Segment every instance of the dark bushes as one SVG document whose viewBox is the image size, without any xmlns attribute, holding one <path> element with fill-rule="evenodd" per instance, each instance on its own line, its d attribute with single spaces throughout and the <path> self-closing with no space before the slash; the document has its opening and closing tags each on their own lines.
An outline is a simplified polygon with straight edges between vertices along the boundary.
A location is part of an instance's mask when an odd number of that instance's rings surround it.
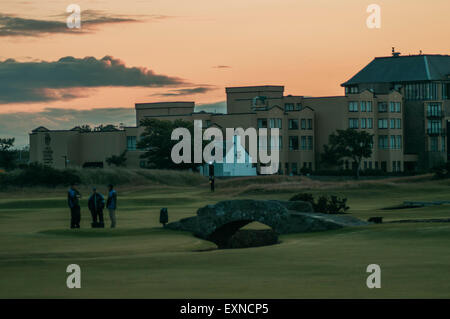
<svg viewBox="0 0 450 319">
<path fill-rule="evenodd" d="M 314 212 L 329 214 L 341 214 L 346 212 L 350 207 L 347 206 L 347 198 L 341 198 L 337 196 L 333 195 L 329 197 L 325 196 L 321 196 L 315 201 L 313 195 L 308 193 L 300 193 L 290 198 L 290 201 L 304 201 L 309 202 L 313 205 Z"/>
<path fill-rule="evenodd" d="M 22 169 L 16 170 L 0 175 L 0 186 L 4 187 L 13 186 L 19 187 L 30 186 L 38 186 L 55 187 L 61 185 L 69 185 L 72 183 L 76 184 L 82 182 L 80 177 L 74 170 L 60 170 L 39 164 L 31 164 Z"/>
<path fill-rule="evenodd" d="M 432 170 L 434 173 L 436 178 L 440 179 L 449 178 L 450 176 L 450 162 L 448 162 L 434 167 Z"/>
</svg>

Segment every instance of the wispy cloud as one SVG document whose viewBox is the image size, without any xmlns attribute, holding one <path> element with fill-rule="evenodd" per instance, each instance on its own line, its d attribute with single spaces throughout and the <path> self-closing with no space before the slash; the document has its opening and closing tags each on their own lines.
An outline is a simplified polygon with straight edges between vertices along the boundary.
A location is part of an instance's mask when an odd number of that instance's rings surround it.
<svg viewBox="0 0 450 319">
<path fill-rule="evenodd" d="M 66 13 L 53 16 L 49 19 L 35 19 L 20 17 L 16 15 L 6 14 L 0 13 L 0 37 L 19 37 L 38 37 L 53 34 L 68 34 L 79 35 L 96 31 L 100 25 L 124 23 L 132 23 L 148 21 L 159 21 L 171 18 L 172 17 L 161 15 L 141 15 L 125 16 L 110 14 L 103 11 L 91 10 L 86 10 L 81 12 L 81 29 L 71 29 L 67 27 L 66 18 L 70 15 Z"/>
<path fill-rule="evenodd" d="M 152 94 L 154 95 L 151 96 L 162 96 L 166 97 L 173 96 L 183 96 L 190 95 L 207 93 L 208 92 L 216 89 L 215 87 L 207 86 L 200 86 L 202 87 L 188 88 L 170 90 L 169 92 Z"/>
<path fill-rule="evenodd" d="M 99 60 L 94 57 L 76 58 L 68 56 L 52 62 L 43 61 L 33 62 L 20 62 L 10 59 L 0 62 L 0 104 L 15 103 L 21 102 L 23 103 L 62 100 L 68 100 L 87 95 L 85 91 L 79 89 L 111 86 L 116 87 L 162 87 L 186 84 L 182 79 L 154 73 L 152 70 L 142 67 L 127 67 L 123 61 L 110 56 L 106 56 Z"/>
<path fill-rule="evenodd" d="M 213 68 L 222 69 L 226 69 L 231 68 L 231 66 L 225 65 L 215 65 L 217 66 L 213 66 Z"/>
</svg>

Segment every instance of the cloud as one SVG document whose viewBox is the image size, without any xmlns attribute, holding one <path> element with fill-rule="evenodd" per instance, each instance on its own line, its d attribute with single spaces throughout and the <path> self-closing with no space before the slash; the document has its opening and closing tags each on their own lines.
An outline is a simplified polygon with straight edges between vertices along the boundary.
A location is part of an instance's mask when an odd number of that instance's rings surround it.
<svg viewBox="0 0 450 319">
<path fill-rule="evenodd" d="M 232 66 L 222 65 L 216 65 L 218 66 L 213 66 L 213 68 L 222 69 L 232 68 L 230 67 Z"/>
<path fill-rule="evenodd" d="M 86 10 L 81 12 L 81 29 L 68 29 L 66 20 L 70 13 L 66 13 L 54 16 L 54 20 L 47 20 L 24 18 L 9 14 L 0 13 L 0 37 L 15 37 L 19 36 L 26 37 L 38 37 L 53 34 L 69 34 L 78 35 L 95 32 L 98 26 L 109 24 L 128 23 L 147 21 L 157 21 L 169 18 L 168 16 L 158 15 L 123 16 L 108 14 L 102 11 L 92 10 Z"/>
<path fill-rule="evenodd" d="M 78 125 L 91 125 L 91 127 L 101 124 L 118 124 L 122 123 L 126 126 L 136 126 L 135 110 L 132 108 L 107 108 L 84 110 L 77 110 L 53 108 L 47 108 L 40 112 L 28 113 L 30 112 L 21 112 L 0 114 L 0 138 L 5 137 L 16 137 L 15 147 L 23 147 L 29 143 L 28 133 L 40 126 L 44 126 L 50 129 L 70 129 Z"/>
<path fill-rule="evenodd" d="M 20 62 L 10 59 L 0 62 L 0 104 L 15 103 L 40 102 L 60 100 L 69 100 L 87 95 L 86 91 L 79 88 L 114 87 L 161 87 L 185 84 L 183 80 L 179 78 L 156 74 L 152 70 L 142 67 L 127 67 L 123 61 L 107 55 L 100 60 L 93 57 L 77 58 L 69 56 L 53 62 L 42 61 Z"/>
<path fill-rule="evenodd" d="M 172 96 L 181 96 L 199 94 L 201 94 L 217 89 L 209 86 L 201 86 L 203 87 L 187 88 L 171 90 L 169 92 L 163 93 L 158 93 L 151 95 L 154 96 L 167 96 L 165 97 Z"/>
</svg>

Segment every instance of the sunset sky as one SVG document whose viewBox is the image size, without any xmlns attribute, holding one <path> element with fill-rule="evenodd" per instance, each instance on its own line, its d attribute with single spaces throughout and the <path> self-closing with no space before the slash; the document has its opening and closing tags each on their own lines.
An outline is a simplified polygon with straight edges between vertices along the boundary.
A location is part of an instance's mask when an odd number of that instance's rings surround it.
<svg viewBox="0 0 450 319">
<path fill-rule="evenodd" d="M 197 105 L 211 105 L 211 109 L 221 109 L 225 100 L 225 87 L 251 85 L 284 85 L 286 94 L 316 96 L 344 94 L 340 85 L 377 56 L 389 56 L 393 46 L 403 54 L 431 53 L 438 54 L 450 54 L 450 0 L 231 0 L 226 1 L 212 0 L 88 0 L 41 0 L 37 1 L 0 0 L 0 137 L 16 137 L 16 146 L 28 144 L 28 133 L 41 124 L 51 129 L 69 129 L 79 124 L 121 123 L 134 125 L 134 102 L 195 101 Z M 68 29 L 66 25 L 66 6 L 77 3 L 81 8 L 81 29 Z M 365 23 L 369 14 L 366 10 L 371 3 L 381 5 L 381 29 L 369 29 Z"/>
</svg>

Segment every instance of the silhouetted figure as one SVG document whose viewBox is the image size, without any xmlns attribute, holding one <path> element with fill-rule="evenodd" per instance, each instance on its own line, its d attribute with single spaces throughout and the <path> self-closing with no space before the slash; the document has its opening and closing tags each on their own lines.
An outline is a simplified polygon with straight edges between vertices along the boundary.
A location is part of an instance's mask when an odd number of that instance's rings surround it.
<svg viewBox="0 0 450 319">
<path fill-rule="evenodd" d="M 78 190 L 76 189 L 74 184 L 71 184 L 71 185 L 68 192 L 68 205 L 70 209 L 71 213 L 71 228 L 80 228 L 81 213 L 80 212 L 79 200 L 81 196 Z"/>
<path fill-rule="evenodd" d="M 162 226 L 165 227 L 165 226 L 168 222 L 168 209 L 166 208 L 161 208 L 160 213 L 160 223 L 164 225 Z"/>
<path fill-rule="evenodd" d="M 108 208 L 111 222 L 111 228 L 114 228 L 116 225 L 116 217 L 115 212 L 117 208 L 117 194 L 112 184 L 109 185 L 109 190 L 106 207 Z"/>
<path fill-rule="evenodd" d="M 95 228 L 103 228 L 104 226 L 103 211 L 105 205 L 105 201 L 103 195 L 97 192 L 95 187 L 94 189 L 93 187 L 93 192 L 88 201 L 88 206 L 92 216 L 92 227 Z"/>
</svg>

